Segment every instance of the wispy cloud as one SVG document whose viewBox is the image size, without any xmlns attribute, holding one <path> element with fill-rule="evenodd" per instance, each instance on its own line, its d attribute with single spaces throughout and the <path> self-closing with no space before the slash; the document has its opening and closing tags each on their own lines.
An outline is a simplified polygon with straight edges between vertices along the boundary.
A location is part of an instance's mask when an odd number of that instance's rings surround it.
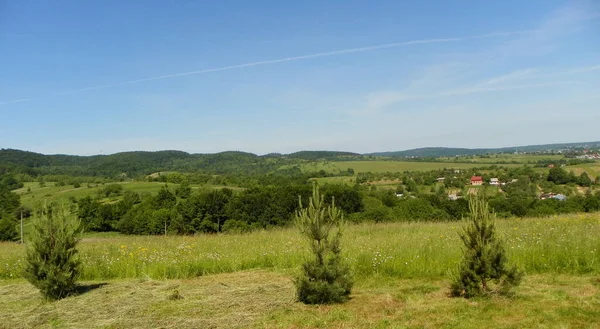
<svg viewBox="0 0 600 329">
<path fill-rule="evenodd" d="M 531 76 L 531 74 L 537 71 L 537 70 L 533 68 L 529 68 L 529 69 L 518 70 L 507 74 L 491 78 L 486 81 L 483 82 L 482 85 L 495 85 L 513 80 L 517 80 L 526 78 Z"/>
<path fill-rule="evenodd" d="M 408 46 L 426 44 L 458 42 L 474 39 L 491 38 L 498 38 L 531 33 L 531 31 L 523 30 L 525 31 L 499 32 L 476 35 L 442 38 L 438 38 L 415 40 L 383 44 L 371 46 L 344 49 L 283 58 L 260 61 L 228 66 L 163 75 L 125 81 L 102 85 L 80 88 L 64 92 L 55 93 L 48 96 L 60 96 L 79 93 L 89 91 L 109 88 L 167 79 L 225 71 L 289 62 L 300 61 L 347 54 L 369 52 L 379 50 Z M 0 105 L 5 105 L 20 102 L 34 100 L 44 96 L 39 96 L 26 99 L 4 101 L 0 101 Z"/>
<path fill-rule="evenodd" d="M 30 99 L 19 99 L 8 101 L 2 101 L 1 100 L 0 105 L 5 105 L 19 103 L 32 101 L 34 99 L 28 98 Z"/>
<path fill-rule="evenodd" d="M 596 65 L 566 69 L 528 67 L 524 68 L 514 67 L 525 58 L 535 58 L 560 46 L 562 38 L 578 31 L 591 21 L 600 17 L 598 13 L 589 15 L 593 2 L 571 2 L 565 6 L 557 9 L 535 27 L 525 33 L 513 34 L 497 43 L 477 51 L 471 49 L 463 54 L 454 54 L 445 61 L 434 63 L 422 69 L 420 74 L 401 89 L 368 92 L 363 99 L 364 107 L 351 113 L 362 115 L 371 115 L 384 109 L 407 101 L 418 100 L 426 100 L 452 96 L 465 96 L 473 94 L 547 87 L 576 83 L 578 79 L 563 80 L 547 79 L 583 74 L 600 70 L 600 65 Z"/>
</svg>

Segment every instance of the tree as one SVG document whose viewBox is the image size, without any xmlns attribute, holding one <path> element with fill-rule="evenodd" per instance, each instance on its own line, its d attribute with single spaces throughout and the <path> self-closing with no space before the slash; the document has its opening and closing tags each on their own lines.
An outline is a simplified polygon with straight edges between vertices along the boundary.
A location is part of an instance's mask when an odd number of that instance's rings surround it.
<svg viewBox="0 0 600 329">
<path fill-rule="evenodd" d="M 548 175 L 547 180 L 555 183 L 556 184 L 566 184 L 570 182 L 569 174 L 563 169 L 559 167 L 553 167 L 555 168 L 551 168 Z"/>
<path fill-rule="evenodd" d="M 583 172 L 578 179 L 577 184 L 581 186 L 588 187 L 592 186 L 592 182 L 593 183 L 587 172 Z"/>
<path fill-rule="evenodd" d="M 78 232 L 79 223 L 72 220 L 63 208 L 49 206 L 44 208 L 34 220 L 34 229 L 33 236 L 28 243 L 24 273 L 24 277 L 32 284 L 39 289 L 45 298 L 52 300 L 58 300 L 74 293 L 77 286 L 76 282 L 80 273 L 80 262 L 78 258 L 77 244 L 79 240 L 75 237 Z"/>
<path fill-rule="evenodd" d="M 303 208 L 301 196 L 299 202 L 300 210 L 296 212 L 295 222 L 300 232 L 309 242 L 314 258 L 303 264 L 303 272 L 294 282 L 296 286 L 298 299 L 305 304 L 317 304 L 338 303 L 346 301 L 351 292 L 353 282 L 349 267 L 342 259 L 340 241 L 345 223 L 341 210 L 335 206 L 335 201 L 333 197 L 331 205 L 325 206 L 324 197 L 320 195 L 316 182 L 313 186 L 313 196 L 309 198 L 308 207 Z"/>
<path fill-rule="evenodd" d="M 519 284 L 523 276 L 522 272 L 515 267 L 508 268 L 506 255 L 503 242 L 497 235 L 495 225 L 495 215 L 489 212 L 487 201 L 481 196 L 476 196 L 471 199 L 469 203 L 470 212 L 468 222 L 460 236 L 464 244 L 463 256 L 458 268 L 458 272 L 453 279 L 451 286 L 451 296 L 467 298 L 487 294 L 494 291 L 491 283 L 495 283 L 498 293 L 508 293 L 511 288 Z"/>
</svg>

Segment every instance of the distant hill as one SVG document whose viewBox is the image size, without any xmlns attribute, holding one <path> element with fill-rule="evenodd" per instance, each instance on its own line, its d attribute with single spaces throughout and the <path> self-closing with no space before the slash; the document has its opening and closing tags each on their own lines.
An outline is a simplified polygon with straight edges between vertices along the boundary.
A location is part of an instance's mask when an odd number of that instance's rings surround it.
<svg viewBox="0 0 600 329">
<path fill-rule="evenodd" d="M 288 158 L 297 159 L 311 160 L 330 159 L 334 159 L 342 157 L 361 157 L 362 155 L 358 153 L 347 152 L 329 151 L 300 151 L 286 155 L 284 155 Z"/>
<path fill-rule="evenodd" d="M 600 142 L 584 142 L 582 143 L 568 143 L 481 149 L 431 147 L 403 151 L 362 154 L 350 152 L 328 151 L 302 151 L 289 154 L 272 153 L 260 156 L 252 153 L 237 151 L 229 151 L 211 154 L 192 154 L 181 151 L 168 150 L 152 152 L 142 151 L 124 152 L 107 155 L 79 156 L 58 154 L 50 155 L 12 149 L 0 149 L 0 174 L 7 172 L 28 174 L 33 176 L 42 175 L 72 175 L 83 176 L 134 177 L 164 171 L 199 172 L 210 174 L 240 174 L 245 175 L 275 173 L 285 165 L 296 164 L 303 161 L 316 161 L 327 160 L 332 161 L 367 160 L 373 157 L 404 158 L 420 157 L 421 158 L 463 155 L 475 155 L 495 153 L 536 152 L 566 150 L 580 148 L 600 148 Z"/>
<path fill-rule="evenodd" d="M 79 156 L 67 155 L 47 155 L 26 151 L 11 149 L 0 149 L 0 172 L 18 172 L 33 175 L 67 175 L 90 176 L 108 176 L 113 177 L 125 175 L 131 177 L 165 171 L 200 172 L 215 174 L 263 174 L 276 171 L 283 165 L 303 160 L 307 161 L 328 160 L 344 160 L 349 158 L 358 159 L 364 157 L 358 153 L 329 151 L 303 151 L 285 155 L 274 153 L 261 156 L 251 153 L 236 151 L 228 151 L 211 154 L 192 154 L 181 151 L 164 151 L 148 152 L 144 151 L 124 152 L 107 155 Z"/>
<path fill-rule="evenodd" d="M 431 147 L 412 149 L 403 151 L 381 152 L 369 153 L 365 155 L 388 157 L 433 157 L 488 154 L 499 153 L 532 152 L 557 151 L 580 148 L 592 147 L 596 148 L 600 147 L 600 141 L 594 142 L 566 143 L 520 146 L 497 148 L 475 148 L 471 149 L 467 148 Z"/>
</svg>

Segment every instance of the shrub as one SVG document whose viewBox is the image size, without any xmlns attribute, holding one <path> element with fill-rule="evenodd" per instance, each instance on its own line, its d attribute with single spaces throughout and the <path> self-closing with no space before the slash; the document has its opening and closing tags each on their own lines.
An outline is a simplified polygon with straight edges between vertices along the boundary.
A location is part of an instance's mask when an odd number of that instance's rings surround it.
<svg viewBox="0 0 600 329">
<path fill-rule="evenodd" d="M 473 297 L 487 294 L 494 291 L 493 282 L 496 286 L 496 292 L 505 294 L 509 292 L 510 288 L 519 284 L 523 275 L 516 267 L 508 268 L 504 245 L 497 235 L 495 225 L 495 217 L 489 210 L 484 198 L 479 195 L 471 199 L 469 203 L 470 212 L 468 222 L 460 236 L 464 244 L 463 257 L 458 268 L 458 274 L 454 276 L 451 288 L 451 295 L 457 297 Z"/>
<path fill-rule="evenodd" d="M 80 273 L 79 269 L 80 265 L 76 248 L 78 241 L 76 234 L 80 223 L 72 221 L 63 208 L 45 207 L 35 219 L 33 223 L 34 229 L 33 236 L 28 243 L 24 273 L 24 277 L 32 284 L 39 289 L 45 298 L 52 300 L 60 299 L 72 294 L 77 290 L 76 282 Z"/>
<path fill-rule="evenodd" d="M 227 220 L 224 224 L 222 228 L 222 232 L 227 233 L 246 233 L 252 230 L 251 229 L 251 228 L 246 222 L 238 220 Z"/>
<path fill-rule="evenodd" d="M 340 242 L 345 222 L 341 210 L 335 206 L 335 201 L 333 197 L 331 206 L 325 206 L 323 197 L 319 193 L 316 183 L 313 187 L 313 195 L 309 200 L 307 208 L 303 208 L 301 198 L 299 197 L 300 210 L 296 213 L 295 222 L 301 234 L 308 239 L 314 258 L 303 264 L 303 272 L 294 282 L 296 286 L 298 300 L 306 304 L 317 304 L 338 303 L 346 301 L 350 295 L 353 282 L 348 265 L 342 260 Z"/>
</svg>

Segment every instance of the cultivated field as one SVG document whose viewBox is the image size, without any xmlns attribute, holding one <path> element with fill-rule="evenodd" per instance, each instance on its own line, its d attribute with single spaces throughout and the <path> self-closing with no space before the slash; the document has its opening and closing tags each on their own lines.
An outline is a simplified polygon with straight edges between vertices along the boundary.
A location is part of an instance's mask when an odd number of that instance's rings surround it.
<svg viewBox="0 0 600 329">
<path fill-rule="evenodd" d="M 308 254 L 306 243 L 293 228 L 257 232 L 241 235 L 202 235 L 193 237 L 88 236 L 83 239 L 80 247 L 83 264 L 83 294 L 53 303 L 43 302 L 36 290 L 19 277 L 25 247 L 12 243 L 0 243 L 0 320 L 0 328 L 51 327 L 67 328 L 84 327 L 127 328 L 163 327 L 171 328 L 224 327 L 321 327 L 428 327 L 469 328 L 490 327 L 556 327 L 587 328 L 600 326 L 600 221 L 600 214 L 580 214 L 553 218 L 498 220 L 498 225 L 507 242 L 509 259 L 523 268 L 528 275 L 523 285 L 517 288 L 513 297 L 466 300 L 447 298 L 448 271 L 454 269 L 460 256 L 459 223 L 403 223 L 350 225 L 345 232 L 344 249 L 357 280 L 352 300 L 346 304 L 329 306 L 307 306 L 294 302 L 294 288 L 291 280 Z M 176 290 L 184 297 L 179 300 L 169 300 Z"/>
</svg>

